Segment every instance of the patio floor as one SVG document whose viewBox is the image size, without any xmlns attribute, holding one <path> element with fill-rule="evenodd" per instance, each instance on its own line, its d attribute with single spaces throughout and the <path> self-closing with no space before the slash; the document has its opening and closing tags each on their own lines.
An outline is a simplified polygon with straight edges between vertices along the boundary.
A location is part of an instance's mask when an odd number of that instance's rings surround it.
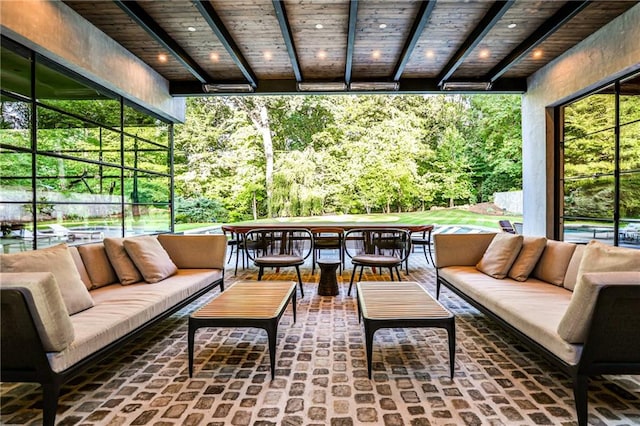
<svg viewBox="0 0 640 426">
<path fill-rule="evenodd" d="M 455 377 L 450 380 L 446 332 L 435 329 L 382 329 L 375 335 L 372 380 L 367 379 L 363 327 L 357 321 L 355 297 L 346 295 L 351 268 L 342 273 L 339 296 L 317 296 L 317 280 L 308 263 L 303 270 L 306 297 L 299 299 L 297 321 L 294 325 L 290 307 L 284 314 L 279 327 L 275 379 L 270 380 L 266 333 L 258 329 L 202 329 L 196 334 L 194 378 L 187 377 L 187 316 L 219 291 L 214 292 L 156 325 L 65 386 L 57 419 L 61 425 L 460 425 L 576 425 L 570 380 L 497 325 L 446 289 L 440 301 L 456 315 L 457 341 Z M 614 376 L 591 381 L 589 392 L 589 420 L 592 425 L 621 425 L 640 424 L 640 376 Z M 2 383 L 1 388 L 1 424 L 30 425 L 41 423 L 41 397 L 38 385 Z M 402 278 L 420 282 L 431 294 L 435 294 L 435 270 L 425 262 L 422 252 L 410 256 L 410 276 Z M 257 278 L 257 269 L 248 269 L 233 277 L 233 268 L 228 268 L 226 282 Z M 265 280 L 296 280 L 292 269 L 266 274 Z M 367 272 L 366 280 L 387 280 L 387 276 Z"/>
</svg>

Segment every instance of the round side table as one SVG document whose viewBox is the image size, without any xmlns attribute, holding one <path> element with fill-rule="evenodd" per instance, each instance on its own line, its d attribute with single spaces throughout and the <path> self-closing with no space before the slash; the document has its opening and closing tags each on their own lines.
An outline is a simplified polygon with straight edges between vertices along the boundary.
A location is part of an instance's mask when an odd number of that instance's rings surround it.
<svg viewBox="0 0 640 426">
<path fill-rule="evenodd" d="M 317 263 L 320 269 L 320 277 L 318 287 L 318 295 L 327 296 L 334 296 L 339 294 L 336 271 L 340 265 L 340 260 L 317 260 Z"/>
</svg>

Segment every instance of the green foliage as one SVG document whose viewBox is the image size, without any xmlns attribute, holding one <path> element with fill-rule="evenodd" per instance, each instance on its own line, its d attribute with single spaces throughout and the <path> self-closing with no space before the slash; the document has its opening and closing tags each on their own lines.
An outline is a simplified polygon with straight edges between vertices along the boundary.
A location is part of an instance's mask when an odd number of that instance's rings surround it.
<svg viewBox="0 0 640 426">
<path fill-rule="evenodd" d="M 176 194 L 191 198 L 203 197 L 222 201 L 232 221 L 264 216 L 270 210 L 275 217 L 285 217 L 333 213 L 392 212 L 423 210 L 435 205 L 447 206 L 487 199 L 496 191 L 521 189 L 521 164 L 519 96 L 487 97 L 476 102 L 473 97 L 444 95 L 430 96 L 369 95 L 361 96 L 217 97 L 188 99 L 188 120 L 175 128 L 175 170 Z M 267 154 L 265 150 L 265 124 L 273 146 L 273 172 L 269 182 Z M 265 106 L 268 117 L 260 116 Z"/>
<path fill-rule="evenodd" d="M 177 197 L 175 203 L 175 223 L 196 223 L 219 222 L 225 222 L 229 219 L 227 210 L 225 209 L 220 201 L 206 198 L 200 198 L 188 199 Z"/>
</svg>

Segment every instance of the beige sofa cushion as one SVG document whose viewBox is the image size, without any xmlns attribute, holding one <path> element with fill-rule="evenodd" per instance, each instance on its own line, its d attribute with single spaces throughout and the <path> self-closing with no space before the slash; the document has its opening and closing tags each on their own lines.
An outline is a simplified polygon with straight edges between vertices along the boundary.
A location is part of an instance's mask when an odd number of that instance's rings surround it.
<svg viewBox="0 0 640 426">
<path fill-rule="evenodd" d="M 482 257 L 476 266 L 478 270 L 494 278 L 501 279 L 506 277 L 508 272 L 519 253 L 521 249 L 523 241 L 523 236 L 504 233 L 500 233 L 495 236 Z"/>
<path fill-rule="evenodd" d="M 634 249 L 610 246 L 593 240 L 588 243 L 584 251 L 583 256 L 578 271 L 576 280 L 577 286 L 583 274 L 594 272 L 636 271 L 640 272 L 640 250 Z"/>
<path fill-rule="evenodd" d="M 92 307 L 94 303 L 76 268 L 71 254 L 68 249 L 66 244 L 61 244 L 43 249 L 11 254 L 0 254 L 0 271 L 5 272 L 51 272 L 54 276 L 68 312 L 71 315 Z"/>
<path fill-rule="evenodd" d="M 109 260 L 103 243 L 92 243 L 79 246 L 78 251 L 82 259 L 92 283 L 91 289 L 93 289 L 118 282 L 118 277 Z"/>
<path fill-rule="evenodd" d="M 67 248 L 72 256 L 72 257 L 78 271 L 81 279 L 87 289 L 90 290 L 92 286 L 91 280 L 86 269 L 81 257 L 76 246 L 72 246 Z"/>
<path fill-rule="evenodd" d="M 536 278 L 558 286 L 562 286 L 567 269 L 576 246 L 575 244 L 551 240 L 547 240 L 546 246 L 538 263 L 534 269 L 532 275 Z"/>
<path fill-rule="evenodd" d="M 176 273 L 178 269 L 155 236 L 142 236 L 124 240 L 124 246 L 128 254 L 144 278 L 146 282 L 155 283 L 164 279 Z"/>
<path fill-rule="evenodd" d="M 601 288 L 605 286 L 616 285 L 640 285 L 640 269 L 633 272 L 618 272 L 588 273 L 581 276 L 575 288 L 569 305 L 558 326 L 557 330 L 559 335 L 568 342 L 576 344 L 584 343 L 592 320 L 594 307 Z M 586 258 L 586 251 L 582 261 Z M 640 257 L 640 251 L 636 254 Z"/>
<path fill-rule="evenodd" d="M 518 256 L 511 267 L 508 274 L 509 277 L 518 281 L 525 281 L 533 270 L 539 259 L 546 245 L 547 238 L 543 237 L 525 236 L 524 235 L 522 247 Z"/>
<path fill-rule="evenodd" d="M 143 280 L 144 279 L 127 253 L 124 247 L 124 238 L 105 238 L 103 242 L 108 258 L 118 277 L 121 284 L 126 285 L 132 284 Z"/>
<path fill-rule="evenodd" d="M 160 234 L 157 239 L 167 252 L 172 260 L 179 269 L 224 269 L 225 254 L 227 247 L 227 238 L 223 235 L 190 235 Z"/>
<path fill-rule="evenodd" d="M 577 282 L 578 271 L 586 245 L 582 244 L 577 244 L 567 269 L 564 280 L 563 285 L 567 290 L 573 291 Z"/>
<path fill-rule="evenodd" d="M 74 331 L 59 287 L 55 281 L 54 275 L 50 272 L 24 273 L 8 273 L 2 272 L 0 280 L 0 287 L 4 289 L 9 288 L 20 290 L 25 299 L 32 318 L 45 350 L 57 352 L 66 348 L 74 339 Z"/>
</svg>

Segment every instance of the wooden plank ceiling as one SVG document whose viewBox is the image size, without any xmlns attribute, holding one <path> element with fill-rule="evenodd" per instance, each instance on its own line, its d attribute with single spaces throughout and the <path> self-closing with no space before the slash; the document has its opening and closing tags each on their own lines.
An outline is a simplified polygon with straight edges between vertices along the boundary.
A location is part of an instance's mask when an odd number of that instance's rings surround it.
<svg viewBox="0 0 640 426">
<path fill-rule="evenodd" d="M 434 92 L 450 87 L 452 83 L 477 83 L 493 92 L 521 92 L 526 90 L 526 78 L 640 1 L 516 0 L 501 1 L 473 0 L 198 0 L 127 1 L 119 0 L 65 0 L 65 3 L 169 80 L 172 93 L 178 96 L 209 93 L 215 94 L 247 90 L 259 93 L 291 93 L 300 90 L 298 83 L 335 83 L 331 91 L 361 91 L 348 84 L 361 82 L 394 83 L 385 90 L 409 93 Z M 474 87 L 458 86 L 457 91 L 479 91 Z M 321 91 L 322 84 L 311 91 Z"/>
</svg>

